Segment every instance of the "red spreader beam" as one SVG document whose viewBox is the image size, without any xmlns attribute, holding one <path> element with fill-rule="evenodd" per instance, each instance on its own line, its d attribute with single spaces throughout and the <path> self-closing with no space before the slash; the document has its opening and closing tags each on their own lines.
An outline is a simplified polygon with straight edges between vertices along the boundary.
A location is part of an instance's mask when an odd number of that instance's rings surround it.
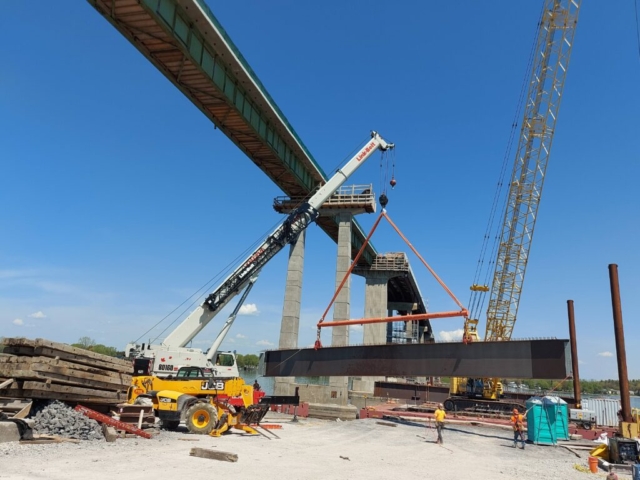
<svg viewBox="0 0 640 480">
<path fill-rule="evenodd" d="M 378 323 L 385 323 L 399 321 L 425 320 L 430 319 L 458 317 L 468 317 L 469 312 L 455 296 L 403 234 L 387 214 L 383 209 L 344 277 L 317 325 L 318 328 L 315 348 L 323 347 L 320 340 L 321 328 L 328 327 L 369 324 Z M 378 226 L 383 217 L 385 218 L 423 264 L 452 299 L 460 308 L 460 311 L 441 312 L 387 317 L 367 318 L 348 320 L 325 321 L 325 318 L 358 261 L 360 257 Z"/>
<path fill-rule="evenodd" d="M 459 316 L 466 317 L 469 312 L 465 309 L 460 311 L 439 312 L 435 313 L 415 314 L 410 315 L 386 317 L 368 318 L 349 320 L 341 320 L 319 323 L 317 328 L 341 326 L 365 324 L 382 323 L 397 321 L 406 321 L 433 319 L 459 317 Z"/>
</svg>

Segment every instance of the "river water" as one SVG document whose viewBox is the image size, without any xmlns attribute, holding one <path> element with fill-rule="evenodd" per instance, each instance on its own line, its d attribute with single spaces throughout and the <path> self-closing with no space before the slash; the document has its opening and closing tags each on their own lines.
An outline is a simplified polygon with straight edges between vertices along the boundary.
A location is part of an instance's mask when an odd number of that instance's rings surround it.
<svg viewBox="0 0 640 480">
<path fill-rule="evenodd" d="M 636 396 L 631 396 L 630 399 L 631 408 L 639 408 L 640 410 L 640 397 Z M 607 397 L 609 398 L 613 398 L 620 399 L 620 397 L 618 396 Z"/>
<path fill-rule="evenodd" d="M 246 384 L 252 385 L 256 379 L 264 392 L 268 395 L 274 395 L 274 377 L 264 377 L 258 376 L 257 371 L 253 370 L 254 371 L 241 371 L 240 374 L 244 380 Z"/>
</svg>

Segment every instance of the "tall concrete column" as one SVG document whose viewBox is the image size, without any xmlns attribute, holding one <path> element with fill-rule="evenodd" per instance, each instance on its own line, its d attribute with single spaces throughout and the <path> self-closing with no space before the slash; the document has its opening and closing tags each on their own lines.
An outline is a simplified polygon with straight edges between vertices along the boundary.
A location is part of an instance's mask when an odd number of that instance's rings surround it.
<svg viewBox="0 0 640 480">
<path fill-rule="evenodd" d="M 366 275 L 365 296 L 365 318 L 382 317 L 387 317 L 387 285 L 391 276 L 384 272 L 371 271 Z M 387 323 L 376 323 L 374 324 L 365 324 L 364 329 L 363 342 L 365 345 L 370 344 L 382 344 L 386 343 L 386 335 Z"/>
<path fill-rule="evenodd" d="M 344 278 L 351 265 L 351 229 L 352 215 L 349 213 L 341 213 L 337 218 L 339 223 L 338 248 L 336 274 L 336 290 Z M 333 320 L 346 320 L 350 319 L 350 290 L 351 278 L 349 276 L 335 301 L 333 311 Z M 332 327 L 332 346 L 349 345 L 349 333 L 348 326 L 340 326 L 338 327 Z"/>
<path fill-rule="evenodd" d="M 305 246 L 305 239 L 306 231 L 303 230 L 297 241 L 290 246 L 283 310 L 280 335 L 279 340 L 279 348 L 297 348 L 298 343 L 303 277 Z M 275 386 L 275 395 L 293 395 L 293 388 L 294 378 L 290 377 L 276 377 L 274 382 Z"/>
<path fill-rule="evenodd" d="M 381 271 L 370 271 L 365 274 L 366 283 L 365 286 L 365 318 L 382 317 L 386 317 L 388 312 L 387 298 L 387 286 L 389 279 L 396 275 Z M 388 323 L 364 324 L 363 341 L 364 344 L 386 344 Z M 370 376 L 354 379 L 353 388 L 356 391 L 372 394 L 374 393 L 375 381 L 385 380 L 385 376 Z"/>
<path fill-rule="evenodd" d="M 351 265 L 351 228 L 353 214 L 346 212 L 336 216 L 339 225 L 338 242 L 338 248 L 336 272 L 336 289 L 339 287 Z M 349 275 L 335 301 L 333 309 L 333 320 L 346 320 L 350 319 L 350 289 L 351 279 Z M 348 377 L 330 377 L 330 402 L 342 405 L 347 405 L 348 401 Z M 341 346 L 349 344 L 349 331 L 348 326 L 341 326 L 339 327 L 332 327 L 332 346 Z"/>
</svg>

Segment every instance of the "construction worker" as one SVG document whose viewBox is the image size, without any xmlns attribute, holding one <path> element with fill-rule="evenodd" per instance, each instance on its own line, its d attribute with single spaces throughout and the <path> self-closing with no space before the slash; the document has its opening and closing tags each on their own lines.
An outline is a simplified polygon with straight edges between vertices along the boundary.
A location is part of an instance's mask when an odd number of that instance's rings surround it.
<svg viewBox="0 0 640 480">
<path fill-rule="evenodd" d="M 434 413 L 434 416 L 436 424 L 437 435 L 437 439 L 436 444 L 443 444 L 442 434 L 442 430 L 444 427 L 444 419 L 446 418 L 446 414 L 444 409 L 443 404 L 440 403 Z"/>
<path fill-rule="evenodd" d="M 513 410 L 513 414 L 511 417 L 511 422 L 513 427 L 514 433 L 513 447 L 515 448 L 517 446 L 518 438 L 519 436 L 522 443 L 522 449 L 526 448 L 525 447 L 525 443 L 523 429 L 524 419 L 523 415 L 519 413 L 517 408 Z"/>
</svg>

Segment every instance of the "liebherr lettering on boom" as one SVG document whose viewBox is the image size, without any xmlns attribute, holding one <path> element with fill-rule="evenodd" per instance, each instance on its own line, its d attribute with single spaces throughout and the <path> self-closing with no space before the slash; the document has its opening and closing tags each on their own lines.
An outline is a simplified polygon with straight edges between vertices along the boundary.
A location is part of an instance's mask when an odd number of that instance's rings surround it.
<svg viewBox="0 0 640 480">
<path fill-rule="evenodd" d="M 129 358 L 138 359 L 134 363 L 135 374 L 166 376 L 178 371 L 179 367 L 196 366 L 211 372 L 214 377 L 239 377 L 234 354 L 227 352 L 218 354 L 217 350 L 229 330 L 242 303 L 248 294 L 247 290 L 225 324 L 212 346 L 206 354 L 199 349 L 186 347 L 196 335 L 242 290 L 251 288 L 262 268 L 281 250 L 287 245 L 294 243 L 305 229 L 318 218 L 320 208 L 369 157 L 377 150 L 385 151 L 394 148 L 394 144 L 386 142 L 377 132 L 371 132 L 371 139 L 306 202 L 302 204 L 286 218 L 246 260 L 233 272 L 186 318 L 158 345 L 128 344 L 124 352 Z"/>
</svg>

